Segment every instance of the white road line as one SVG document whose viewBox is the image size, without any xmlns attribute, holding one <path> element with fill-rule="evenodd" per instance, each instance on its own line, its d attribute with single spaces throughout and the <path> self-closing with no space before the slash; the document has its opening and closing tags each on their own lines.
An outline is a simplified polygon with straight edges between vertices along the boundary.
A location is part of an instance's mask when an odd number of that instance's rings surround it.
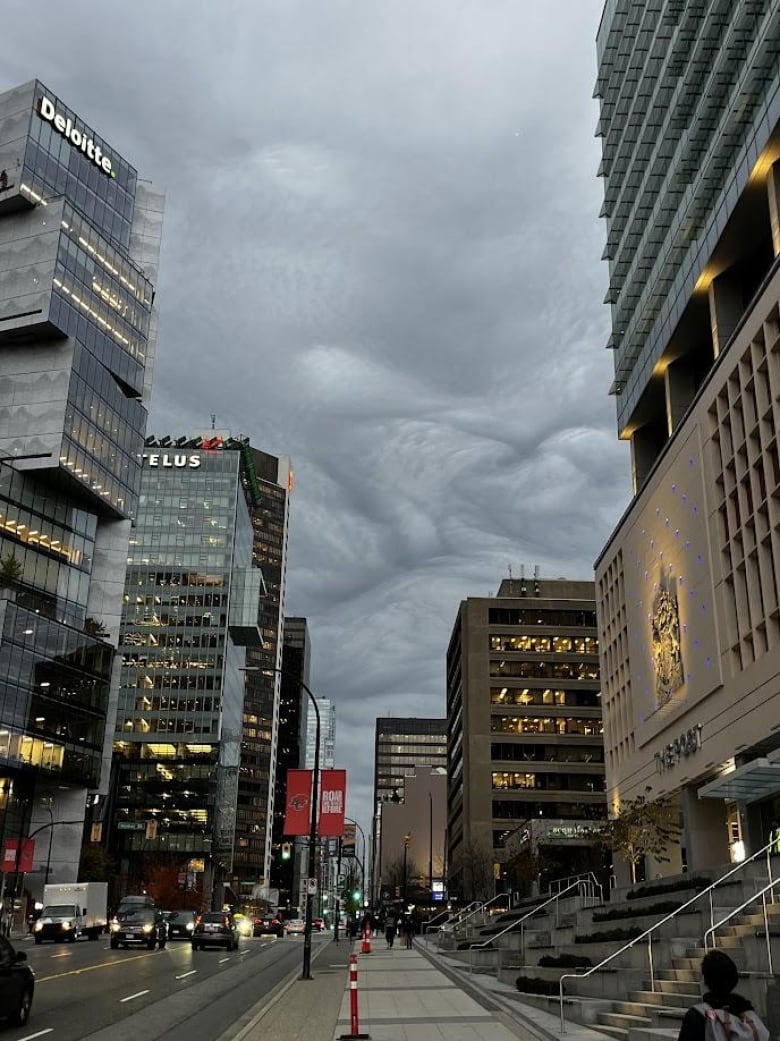
<svg viewBox="0 0 780 1041">
<path fill-rule="evenodd" d="M 176 976 L 175 979 L 180 980 L 197 973 L 198 970 L 191 970 L 183 974 Z"/>
<path fill-rule="evenodd" d="M 56 954 L 49 957 L 54 958 L 58 958 L 69 957 L 71 956 L 70 952 L 66 952 L 64 953 Z"/>
<path fill-rule="evenodd" d="M 246 950 L 240 950 L 239 954 L 242 956 L 251 952 L 249 952 L 249 950 L 244 949 Z"/>
<path fill-rule="evenodd" d="M 218 964 L 221 964 L 226 962 L 230 960 L 228 959 L 230 958 L 226 957 L 219 960 Z"/>
<path fill-rule="evenodd" d="M 53 1028 L 47 1028 L 45 1029 L 19 1039 L 19 1041 L 33 1041 L 33 1040 L 49 1033 L 53 1031 Z"/>
<path fill-rule="evenodd" d="M 146 989 L 126 997 L 122 999 L 120 999 L 120 1003 L 124 1003 L 149 993 L 149 989 Z"/>
</svg>

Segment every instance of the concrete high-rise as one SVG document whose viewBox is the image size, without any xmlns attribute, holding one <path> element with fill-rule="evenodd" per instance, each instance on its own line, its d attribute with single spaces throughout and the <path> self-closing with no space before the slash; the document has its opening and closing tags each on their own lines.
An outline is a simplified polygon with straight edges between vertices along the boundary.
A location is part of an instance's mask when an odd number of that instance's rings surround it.
<svg viewBox="0 0 780 1041">
<path fill-rule="evenodd" d="M 780 808 L 780 690 L 775 678 L 780 669 L 780 438 L 778 429 L 780 314 L 780 1 L 704 3 L 676 0 L 641 5 L 625 0 L 609 0 L 599 29 L 597 82 L 609 265 L 618 431 L 630 441 L 635 495 L 596 564 L 609 804 L 616 814 L 625 800 L 670 795 L 680 806 L 685 831 L 670 864 L 649 864 L 651 874 L 716 866 L 761 847 Z"/>
<path fill-rule="evenodd" d="M 447 652 L 448 768 L 448 870 L 457 896 L 469 898 L 492 893 L 495 864 L 512 884 L 513 860 L 524 853 L 543 857 L 546 880 L 602 866 L 590 859 L 593 830 L 606 819 L 606 807 L 598 649 L 593 582 L 538 578 L 502 580 L 497 597 L 464 599 L 460 605 Z"/>
<path fill-rule="evenodd" d="M 320 716 L 320 746 L 319 763 L 320 769 L 327 769 L 335 767 L 336 707 L 329 698 L 315 698 Z M 306 741 L 304 762 L 306 768 L 312 769 L 314 765 L 316 742 L 316 730 L 317 716 L 307 698 L 304 707 Z"/>
<path fill-rule="evenodd" d="M 39 835 L 28 890 L 38 893 L 48 867 L 50 881 L 67 881 L 76 878 L 88 792 L 90 813 L 99 821 L 107 788 L 120 663 L 115 658 L 131 519 L 135 513 L 156 339 L 154 299 L 164 199 L 98 132 L 38 80 L 0 94 L 0 539 L 5 578 L 0 595 L 0 815 L 3 839 Z"/>
</svg>

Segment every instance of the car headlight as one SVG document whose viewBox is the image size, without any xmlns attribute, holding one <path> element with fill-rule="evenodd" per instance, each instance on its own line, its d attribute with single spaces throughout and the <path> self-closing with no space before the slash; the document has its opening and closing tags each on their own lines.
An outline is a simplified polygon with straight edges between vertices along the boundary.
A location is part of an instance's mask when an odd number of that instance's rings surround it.
<svg viewBox="0 0 780 1041">
<path fill-rule="evenodd" d="M 62 929 L 67 930 L 71 929 L 72 925 L 70 921 L 65 921 L 61 923 L 61 925 Z"/>
<path fill-rule="evenodd" d="M 194 930 L 194 922 L 189 922 L 186 924 L 186 928 L 189 932 Z"/>
<path fill-rule="evenodd" d="M 43 930 L 43 926 L 42 922 L 38 921 L 34 926 L 34 930 L 35 932 L 39 932 Z"/>
<path fill-rule="evenodd" d="M 120 929 L 120 925 L 117 921 L 112 921 L 110 927 L 111 932 L 118 932 Z"/>
<path fill-rule="evenodd" d="M 149 933 L 153 930 L 154 926 L 151 924 L 147 924 L 143 925 L 142 930 L 145 933 Z"/>
</svg>

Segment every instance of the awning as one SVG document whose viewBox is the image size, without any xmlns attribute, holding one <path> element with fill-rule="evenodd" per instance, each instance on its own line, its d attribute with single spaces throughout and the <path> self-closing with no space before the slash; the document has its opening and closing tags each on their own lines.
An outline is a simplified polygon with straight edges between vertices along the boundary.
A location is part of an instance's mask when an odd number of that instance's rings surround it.
<svg viewBox="0 0 780 1041">
<path fill-rule="evenodd" d="M 757 758 L 710 782 L 698 790 L 698 798 L 717 798 L 751 803 L 780 793 L 780 761 L 774 761 L 767 758 Z"/>
</svg>

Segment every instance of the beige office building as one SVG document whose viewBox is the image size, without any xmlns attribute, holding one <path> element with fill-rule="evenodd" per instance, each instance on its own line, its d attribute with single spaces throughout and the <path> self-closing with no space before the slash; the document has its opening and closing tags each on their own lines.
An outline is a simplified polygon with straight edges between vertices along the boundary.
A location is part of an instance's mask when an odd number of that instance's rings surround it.
<svg viewBox="0 0 780 1041">
<path fill-rule="evenodd" d="M 614 813 L 625 799 L 673 794 L 683 812 L 684 834 L 672 864 L 649 865 L 653 874 L 718 865 L 761 847 L 780 808 L 780 240 L 780 78 L 777 55 L 780 38 L 780 3 L 727 4 L 719 20 L 706 18 L 699 5 L 664 2 L 640 11 L 626 0 L 613 0 L 606 6 L 598 38 L 601 117 L 610 290 L 618 430 L 631 444 L 635 496 L 596 564 L 608 798 Z"/>
</svg>

